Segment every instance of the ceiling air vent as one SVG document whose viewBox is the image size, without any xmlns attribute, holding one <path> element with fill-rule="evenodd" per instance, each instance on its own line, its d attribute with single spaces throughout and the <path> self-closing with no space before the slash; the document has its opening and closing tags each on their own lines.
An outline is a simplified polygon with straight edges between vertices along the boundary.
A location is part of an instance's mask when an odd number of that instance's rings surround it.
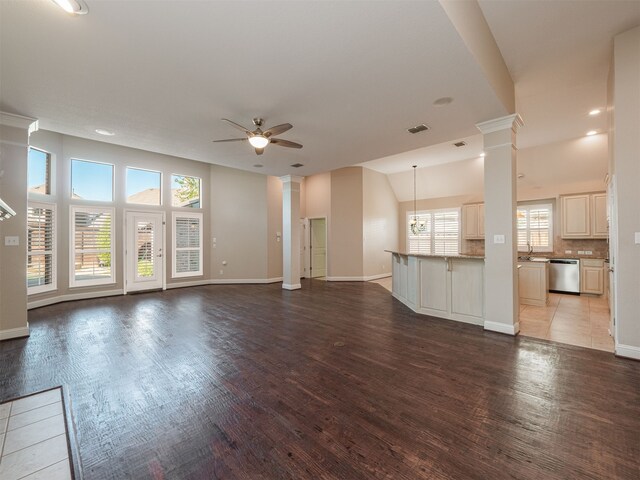
<svg viewBox="0 0 640 480">
<path fill-rule="evenodd" d="M 294 163 L 296 164 L 292 164 L 291 167 L 296 168 L 302 167 L 304 165 L 300 163 Z"/>
<path fill-rule="evenodd" d="M 461 141 L 457 142 L 452 144 L 456 147 L 462 147 L 468 144 L 465 143 L 467 142 Z"/>
<path fill-rule="evenodd" d="M 429 128 L 427 125 L 423 124 L 407 129 L 407 131 L 413 134 L 429 130 Z"/>
</svg>

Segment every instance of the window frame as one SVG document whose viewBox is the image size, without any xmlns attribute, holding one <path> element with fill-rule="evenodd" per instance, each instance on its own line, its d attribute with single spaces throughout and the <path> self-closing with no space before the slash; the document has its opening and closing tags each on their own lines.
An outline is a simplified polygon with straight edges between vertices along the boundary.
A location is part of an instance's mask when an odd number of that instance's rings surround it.
<svg viewBox="0 0 640 480">
<path fill-rule="evenodd" d="M 132 205 L 150 207 L 163 207 L 163 193 L 164 191 L 162 183 L 163 183 L 163 172 L 155 170 L 137 167 L 127 166 L 125 168 L 125 203 L 128 205 Z M 131 202 L 128 200 L 129 196 L 127 195 L 128 183 L 128 170 L 135 170 L 147 172 L 156 173 L 160 175 L 159 184 L 159 203 L 155 204 L 139 203 L 135 202 Z"/>
<path fill-rule="evenodd" d="M 36 255 L 51 255 L 52 283 L 48 284 L 28 287 L 28 277 L 27 280 L 27 295 L 33 295 L 57 290 L 57 207 L 56 203 L 45 202 L 29 201 L 27 208 L 27 268 L 28 266 L 28 260 L 30 253 L 28 236 L 29 222 L 29 209 L 36 208 L 50 209 L 52 212 L 52 223 L 51 227 L 52 233 L 52 244 L 51 249 L 48 254 L 46 250 L 42 253 L 36 253 Z"/>
<path fill-rule="evenodd" d="M 74 157 L 69 158 L 69 198 L 71 202 L 81 202 L 84 204 L 93 204 L 97 203 L 102 205 L 113 204 L 115 201 L 115 164 L 111 163 Z M 111 179 L 112 183 L 111 188 L 111 200 L 97 200 L 82 198 L 73 198 L 73 162 L 77 161 L 102 165 L 107 165 L 111 167 Z"/>
<path fill-rule="evenodd" d="M 169 183 L 170 207 L 174 209 L 183 209 L 198 210 L 202 210 L 203 206 L 203 181 L 202 177 L 197 176 L 193 175 L 189 175 L 176 173 L 171 173 L 169 179 Z M 174 176 L 195 178 L 199 180 L 199 207 L 193 207 L 174 205 L 173 202 L 173 195 L 172 191 L 173 179 Z"/>
<path fill-rule="evenodd" d="M 525 203 L 517 205 L 517 210 L 527 210 L 527 224 L 526 231 L 527 241 L 530 242 L 530 237 L 531 231 L 529 222 L 530 218 L 529 214 L 530 210 L 535 209 L 547 208 L 549 212 L 549 223 L 548 232 L 550 243 L 550 245 L 543 247 L 533 247 L 533 252 L 548 253 L 554 251 L 554 222 L 555 218 L 554 213 L 554 206 L 552 202 L 546 202 L 542 203 Z M 521 247 L 518 241 L 518 236 L 520 229 L 518 229 L 517 212 L 516 213 L 516 235 L 517 251 L 520 253 L 529 253 L 525 246 L 523 246 L 524 250 L 520 250 Z"/>
<path fill-rule="evenodd" d="M 405 228 L 406 236 L 406 249 L 407 253 L 418 255 L 441 256 L 445 257 L 450 256 L 460 255 L 462 237 L 461 214 L 461 207 L 454 207 L 452 208 L 445 208 L 426 210 L 422 210 L 415 212 L 407 212 Z M 435 253 L 436 247 L 436 239 L 434 233 L 435 215 L 439 213 L 450 213 L 454 211 L 457 215 L 458 230 L 457 237 L 457 252 L 454 254 L 441 254 Z M 411 243 L 411 237 L 417 237 L 410 233 L 410 223 L 412 216 L 420 216 L 429 215 L 428 223 L 429 225 L 429 249 L 428 253 L 416 252 L 412 252 L 410 247 Z"/>
<path fill-rule="evenodd" d="M 179 278 L 203 276 L 204 275 L 203 262 L 203 255 L 204 251 L 203 240 L 204 236 L 203 219 L 204 216 L 202 212 L 174 211 L 172 215 L 172 278 Z M 197 218 L 199 221 L 199 245 L 198 249 L 199 253 L 199 270 L 196 272 L 177 272 L 177 262 L 176 255 L 178 251 L 177 242 L 177 235 L 176 220 L 179 218 Z M 182 247 L 179 251 L 188 250 L 196 250 L 194 247 Z"/>
<path fill-rule="evenodd" d="M 115 237 L 116 213 L 114 207 L 84 205 L 70 205 L 69 228 L 69 288 L 73 288 L 116 284 L 116 272 Z M 111 260 L 111 274 L 109 278 L 100 279 L 76 280 L 75 275 L 75 257 L 76 253 L 75 236 L 75 215 L 76 211 L 81 211 L 91 213 L 105 213 L 107 212 L 111 214 L 110 250 Z"/>
<path fill-rule="evenodd" d="M 56 176 L 55 159 L 55 154 L 42 148 L 31 145 L 29 145 L 28 150 L 33 149 L 46 154 L 48 163 L 49 181 L 49 193 L 42 193 L 30 191 L 27 179 L 27 186 L 28 198 L 33 198 L 35 202 L 45 203 L 49 202 L 51 198 L 55 196 L 55 180 Z M 27 169 L 28 167 L 28 161 L 27 163 Z"/>
</svg>

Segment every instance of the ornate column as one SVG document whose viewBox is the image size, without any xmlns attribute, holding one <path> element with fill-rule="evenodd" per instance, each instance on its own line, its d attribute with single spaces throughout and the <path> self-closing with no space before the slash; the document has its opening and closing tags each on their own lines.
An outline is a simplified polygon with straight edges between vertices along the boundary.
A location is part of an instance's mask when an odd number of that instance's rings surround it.
<svg viewBox="0 0 640 480">
<path fill-rule="evenodd" d="M 517 258 L 517 239 L 516 216 L 517 211 L 516 178 L 517 174 L 515 137 L 518 128 L 524 124 L 518 113 L 480 123 L 476 125 L 484 137 L 484 190 L 485 212 L 485 314 L 484 329 L 512 335 L 519 333 L 519 304 Z"/>
</svg>

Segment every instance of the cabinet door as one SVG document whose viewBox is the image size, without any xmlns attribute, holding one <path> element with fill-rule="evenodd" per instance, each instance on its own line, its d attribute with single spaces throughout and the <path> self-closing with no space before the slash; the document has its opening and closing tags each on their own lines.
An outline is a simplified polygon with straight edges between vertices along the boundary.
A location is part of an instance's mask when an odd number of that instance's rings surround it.
<svg viewBox="0 0 640 480">
<path fill-rule="evenodd" d="M 596 267 L 584 266 L 581 270 L 581 292 L 584 293 L 596 294 L 600 295 L 604 293 L 604 271 L 603 267 Z"/>
<path fill-rule="evenodd" d="M 561 197 L 562 212 L 561 229 L 563 238 L 589 238 L 591 235 L 590 195 L 588 194 L 579 195 L 565 196 Z"/>
<path fill-rule="evenodd" d="M 464 234 L 465 239 L 478 239 L 478 204 L 473 204 L 471 205 L 462 205 L 462 211 Z"/>
<path fill-rule="evenodd" d="M 478 207 L 478 235 L 480 238 L 484 238 L 485 234 L 484 227 L 484 204 L 479 204 Z"/>
<path fill-rule="evenodd" d="M 592 229 L 592 236 L 598 238 L 608 238 L 607 198 L 606 193 L 602 193 L 600 194 L 593 194 L 591 197 Z"/>
<path fill-rule="evenodd" d="M 518 280 L 519 282 L 519 296 L 522 304 L 537 305 L 544 306 L 547 302 L 547 270 L 544 265 L 540 265 L 524 263 L 519 270 Z"/>
</svg>

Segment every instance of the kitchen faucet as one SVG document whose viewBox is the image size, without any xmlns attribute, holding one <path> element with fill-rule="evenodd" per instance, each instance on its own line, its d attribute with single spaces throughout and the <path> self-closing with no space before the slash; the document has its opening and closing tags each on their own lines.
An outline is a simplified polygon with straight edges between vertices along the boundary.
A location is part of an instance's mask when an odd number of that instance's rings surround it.
<svg viewBox="0 0 640 480">
<path fill-rule="evenodd" d="M 533 246 L 529 243 L 531 242 L 527 242 L 528 250 L 528 254 L 526 255 L 531 256 L 533 252 Z"/>
</svg>

